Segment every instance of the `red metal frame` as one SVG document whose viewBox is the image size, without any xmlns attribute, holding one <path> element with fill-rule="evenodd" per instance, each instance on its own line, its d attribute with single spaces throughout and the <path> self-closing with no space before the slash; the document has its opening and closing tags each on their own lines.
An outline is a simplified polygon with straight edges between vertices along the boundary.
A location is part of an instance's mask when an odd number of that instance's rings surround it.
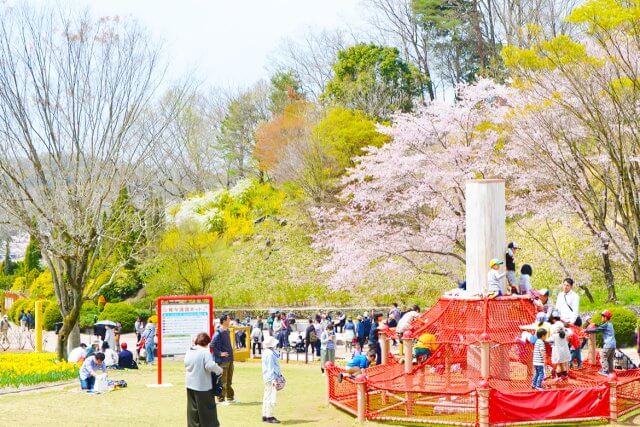
<svg viewBox="0 0 640 427">
<path fill-rule="evenodd" d="M 210 317 L 209 332 L 210 336 L 213 336 L 214 312 L 214 303 L 212 295 L 196 295 L 194 296 L 164 296 L 158 297 L 156 301 L 157 315 L 157 320 L 158 326 L 157 330 L 158 340 L 158 384 L 162 384 L 162 315 L 161 306 L 164 301 L 201 301 L 205 300 L 209 302 Z"/>
</svg>

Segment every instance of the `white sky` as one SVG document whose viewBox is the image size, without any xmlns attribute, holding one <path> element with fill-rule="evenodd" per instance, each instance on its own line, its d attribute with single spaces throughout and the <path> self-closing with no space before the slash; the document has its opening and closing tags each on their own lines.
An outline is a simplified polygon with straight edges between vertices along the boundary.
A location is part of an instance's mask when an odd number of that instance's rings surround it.
<svg viewBox="0 0 640 427">
<path fill-rule="evenodd" d="M 283 39 L 299 37 L 311 27 L 315 30 L 330 29 L 347 25 L 358 27 L 364 23 L 360 0 L 139 0 L 67 0 L 70 4 L 91 9 L 99 16 L 106 15 L 134 16 L 155 34 L 163 38 L 171 61 L 171 73 L 177 75 L 188 70 L 195 70 L 198 78 L 208 85 L 230 87 L 247 86 L 259 79 L 268 76 L 267 68 L 268 56 L 274 54 Z"/>
</svg>

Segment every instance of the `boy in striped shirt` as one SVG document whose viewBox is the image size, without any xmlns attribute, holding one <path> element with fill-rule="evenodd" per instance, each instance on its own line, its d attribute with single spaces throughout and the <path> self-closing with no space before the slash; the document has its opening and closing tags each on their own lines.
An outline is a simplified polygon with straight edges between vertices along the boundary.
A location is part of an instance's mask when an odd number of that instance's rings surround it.
<svg viewBox="0 0 640 427">
<path fill-rule="evenodd" d="M 533 364 L 535 371 L 532 381 L 532 388 L 535 390 L 543 390 L 542 383 L 544 376 L 544 370 L 546 354 L 545 345 L 545 339 L 547 335 L 547 331 L 543 328 L 539 328 L 536 333 L 537 339 L 534 345 L 533 356 Z"/>
</svg>

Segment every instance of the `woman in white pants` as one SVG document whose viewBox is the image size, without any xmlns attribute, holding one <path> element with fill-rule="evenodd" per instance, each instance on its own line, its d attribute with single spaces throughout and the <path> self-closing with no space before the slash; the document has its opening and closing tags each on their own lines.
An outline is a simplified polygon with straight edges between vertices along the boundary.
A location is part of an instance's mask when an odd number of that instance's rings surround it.
<svg viewBox="0 0 640 427">
<path fill-rule="evenodd" d="M 276 380 L 281 374 L 279 361 L 280 355 L 275 349 L 278 344 L 278 340 L 271 336 L 264 339 L 263 347 L 265 348 L 262 354 L 262 370 L 264 386 L 264 390 L 262 412 L 262 421 L 268 423 L 281 423 L 274 416 L 277 395 Z"/>
</svg>

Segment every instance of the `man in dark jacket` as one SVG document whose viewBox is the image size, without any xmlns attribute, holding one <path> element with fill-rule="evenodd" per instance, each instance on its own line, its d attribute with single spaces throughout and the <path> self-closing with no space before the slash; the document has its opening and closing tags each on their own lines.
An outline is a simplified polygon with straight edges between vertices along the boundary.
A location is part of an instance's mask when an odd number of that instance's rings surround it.
<svg viewBox="0 0 640 427">
<path fill-rule="evenodd" d="M 368 312 L 365 312 L 362 320 L 358 323 L 357 330 L 357 339 L 360 351 L 363 351 L 365 342 L 367 342 L 371 328 L 371 321 Z"/>
<path fill-rule="evenodd" d="M 381 348 L 379 342 L 378 330 L 383 317 L 382 313 L 375 313 L 373 317 L 373 321 L 369 335 L 369 347 L 370 351 L 375 350 L 377 358 L 376 364 L 379 365 L 382 363 L 381 354 Z"/>
<path fill-rule="evenodd" d="M 214 335 L 213 341 L 209 344 L 213 351 L 215 362 L 223 369 L 222 378 L 223 388 L 221 396 L 219 396 L 219 402 L 226 404 L 229 403 L 236 403 L 232 386 L 233 372 L 234 368 L 233 363 L 233 350 L 230 338 L 229 327 L 231 319 L 227 314 L 223 314 L 220 318 L 220 325 Z"/>
</svg>

